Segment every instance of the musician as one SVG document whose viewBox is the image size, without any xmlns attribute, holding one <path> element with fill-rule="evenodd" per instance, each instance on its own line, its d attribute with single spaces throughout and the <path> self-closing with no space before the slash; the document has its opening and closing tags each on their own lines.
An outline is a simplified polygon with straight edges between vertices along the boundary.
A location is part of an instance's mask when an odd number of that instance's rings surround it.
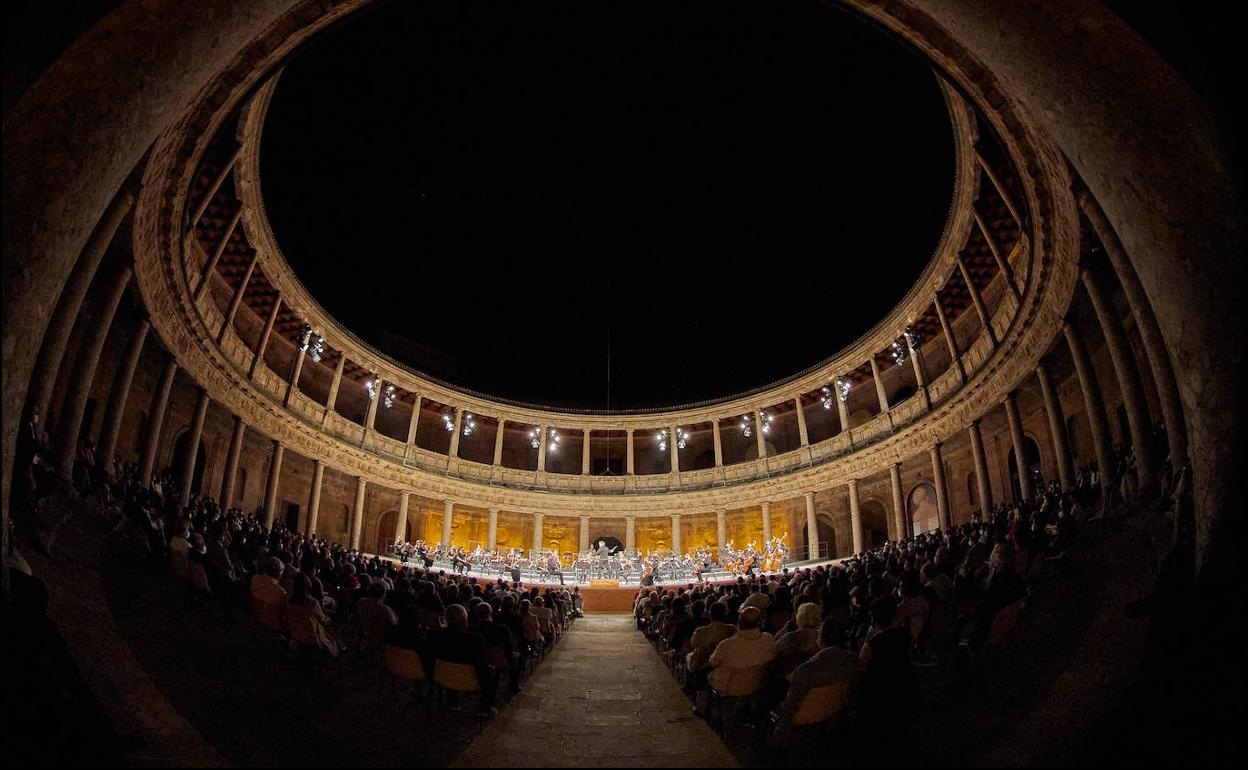
<svg viewBox="0 0 1248 770">
<path fill-rule="evenodd" d="M 552 552 L 546 559 L 546 567 L 549 575 L 556 575 L 559 577 L 560 585 L 565 585 L 565 580 L 560 561 L 557 555 Z"/>
<path fill-rule="evenodd" d="M 417 547 L 417 554 L 422 561 L 426 570 L 431 569 L 434 563 L 432 558 L 425 543 L 422 540 Z"/>
<path fill-rule="evenodd" d="M 611 551 L 606 544 L 604 540 L 599 540 L 598 546 L 596 554 L 599 558 L 606 559 L 610 555 Z"/>
<path fill-rule="evenodd" d="M 507 559 L 507 568 L 510 574 L 513 584 L 519 585 L 522 577 L 522 566 L 518 558 L 513 554 Z"/>
</svg>

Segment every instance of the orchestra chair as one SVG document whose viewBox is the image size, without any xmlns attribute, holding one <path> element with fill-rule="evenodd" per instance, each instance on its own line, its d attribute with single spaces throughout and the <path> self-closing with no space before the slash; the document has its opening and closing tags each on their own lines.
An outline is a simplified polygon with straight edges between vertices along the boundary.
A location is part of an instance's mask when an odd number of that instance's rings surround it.
<svg viewBox="0 0 1248 770">
<path fill-rule="evenodd" d="M 460 693 L 482 693 L 482 687 L 475 668 L 472 664 L 455 663 L 439 659 L 435 661 L 433 682 L 437 687 L 437 699 L 440 703 L 445 691 L 450 690 Z M 484 720 L 478 717 L 478 734 L 483 726 Z"/>
<path fill-rule="evenodd" d="M 428 681 L 422 661 L 417 651 L 389 644 L 384 644 L 382 650 L 382 666 L 380 670 L 377 695 L 377 706 L 380 707 L 383 687 L 388 679 L 393 685 L 396 680 L 411 681 L 413 698 L 417 694 L 416 686 L 420 683 L 425 683 L 428 689 Z M 428 690 L 425 696 L 428 700 Z"/>
<path fill-rule="evenodd" d="M 733 699 L 750 699 L 757 706 L 757 696 L 763 688 L 771 664 L 763 664 L 758 666 L 740 667 L 727 667 L 721 666 L 711 671 L 708 677 L 710 700 L 708 707 L 708 715 L 716 712 L 716 703 L 718 703 L 717 729 L 722 735 L 723 731 L 725 700 Z"/>
<path fill-rule="evenodd" d="M 851 682 L 846 681 L 811 688 L 796 709 L 787 719 L 774 710 L 770 715 L 771 723 L 770 743 L 774 746 L 783 747 L 791 745 L 798 736 L 823 726 L 835 725 L 846 711 L 850 701 L 851 689 Z"/>
</svg>

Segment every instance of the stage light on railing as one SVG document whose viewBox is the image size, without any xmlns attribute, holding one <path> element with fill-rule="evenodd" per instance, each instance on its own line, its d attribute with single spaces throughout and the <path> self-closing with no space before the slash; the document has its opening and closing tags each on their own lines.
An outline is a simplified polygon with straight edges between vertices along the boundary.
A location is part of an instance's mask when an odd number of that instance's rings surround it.
<svg viewBox="0 0 1248 770">
<path fill-rule="evenodd" d="M 675 428 L 676 438 L 676 445 L 678 449 L 682 449 L 686 448 L 689 438 L 688 432 L 681 427 Z M 658 431 L 656 437 L 660 451 L 667 451 L 669 434 L 668 431 Z"/>
<path fill-rule="evenodd" d="M 529 432 L 530 444 L 532 448 L 536 449 L 541 446 L 541 428 L 535 428 Z"/>
<path fill-rule="evenodd" d="M 547 448 L 549 452 L 554 452 L 558 450 L 560 442 L 560 437 L 555 429 L 547 429 L 548 442 L 548 446 Z"/>
<path fill-rule="evenodd" d="M 820 402 L 823 409 L 828 410 L 832 409 L 834 399 L 831 388 L 827 386 L 823 386 L 820 391 Z"/>
<path fill-rule="evenodd" d="M 853 384 L 847 377 L 838 377 L 835 382 L 837 393 L 837 398 L 842 402 L 846 402 Z"/>
<path fill-rule="evenodd" d="M 774 418 L 768 411 L 762 411 L 759 415 L 762 431 L 765 435 L 770 432 L 772 422 Z"/>
<path fill-rule="evenodd" d="M 750 414 L 746 414 L 741 417 L 740 426 L 743 436 L 747 438 L 752 437 L 753 433 L 753 427 Z"/>
<path fill-rule="evenodd" d="M 383 406 L 388 409 L 393 407 L 397 401 L 395 385 L 387 383 L 383 390 Z"/>
<path fill-rule="evenodd" d="M 544 434 L 548 441 L 547 446 L 547 450 L 551 452 L 557 451 L 559 447 L 561 439 L 558 433 L 555 429 L 551 428 L 544 429 L 539 427 L 534 429 L 529 432 L 530 443 L 531 447 L 536 449 L 541 447 Z"/>
<path fill-rule="evenodd" d="M 894 362 L 898 365 L 903 364 L 915 351 L 922 342 L 921 336 L 912 327 L 907 326 L 900 337 L 892 343 L 890 351 Z"/>
<path fill-rule="evenodd" d="M 656 438 L 660 451 L 667 451 L 667 444 L 668 432 L 660 430 L 656 434 Z"/>
<path fill-rule="evenodd" d="M 466 437 L 471 435 L 475 428 L 474 416 L 469 412 L 464 412 L 463 421 L 462 435 Z"/>
<path fill-rule="evenodd" d="M 449 408 L 442 413 L 444 428 L 447 432 L 453 432 L 455 428 L 454 423 L 454 408 Z"/>
<path fill-rule="evenodd" d="M 324 351 L 324 340 L 322 336 L 316 333 L 310 325 L 305 324 L 301 335 L 300 346 L 302 350 L 308 352 L 311 359 L 315 362 L 320 362 Z"/>
<path fill-rule="evenodd" d="M 381 382 L 379 376 L 375 376 L 366 381 L 366 387 L 369 400 L 374 401 L 377 399 Z"/>
</svg>

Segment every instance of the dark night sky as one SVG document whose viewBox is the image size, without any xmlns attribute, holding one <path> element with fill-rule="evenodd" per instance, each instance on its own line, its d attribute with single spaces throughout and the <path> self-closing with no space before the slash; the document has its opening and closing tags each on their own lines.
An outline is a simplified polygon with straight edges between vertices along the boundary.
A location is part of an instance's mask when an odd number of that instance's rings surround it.
<svg viewBox="0 0 1248 770">
<path fill-rule="evenodd" d="M 878 322 L 908 290 L 931 255 L 947 216 L 952 186 L 952 142 L 948 116 L 929 66 L 880 32 L 819 2 L 391 2 L 317 40 L 288 66 L 273 100 L 262 151 L 264 194 L 278 240 L 300 278 L 326 309 L 359 336 L 423 371 L 473 389 L 524 401 L 579 408 L 607 408 L 607 349 L 610 342 L 610 408 L 661 406 L 723 396 L 785 377 L 822 360 Z"/>
</svg>

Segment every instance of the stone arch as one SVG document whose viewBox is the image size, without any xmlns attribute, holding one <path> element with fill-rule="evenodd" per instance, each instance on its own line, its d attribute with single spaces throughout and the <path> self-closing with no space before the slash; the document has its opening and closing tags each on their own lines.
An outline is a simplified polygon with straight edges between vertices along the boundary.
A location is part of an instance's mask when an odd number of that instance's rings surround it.
<svg viewBox="0 0 1248 770">
<path fill-rule="evenodd" d="M 376 518 L 372 531 L 373 552 L 382 553 L 393 539 L 394 532 L 398 517 L 398 508 L 388 508 Z"/>
<path fill-rule="evenodd" d="M 913 534 L 925 533 L 939 528 L 939 516 L 935 488 L 931 482 L 924 481 L 915 485 L 910 491 L 906 498 L 907 511 Z"/>
<path fill-rule="evenodd" d="M 886 542 L 889 538 L 889 508 L 884 502 L 872 499 L 861 502 L 860 507 L 864 547 L 869 549 Z"/>
</svg>

